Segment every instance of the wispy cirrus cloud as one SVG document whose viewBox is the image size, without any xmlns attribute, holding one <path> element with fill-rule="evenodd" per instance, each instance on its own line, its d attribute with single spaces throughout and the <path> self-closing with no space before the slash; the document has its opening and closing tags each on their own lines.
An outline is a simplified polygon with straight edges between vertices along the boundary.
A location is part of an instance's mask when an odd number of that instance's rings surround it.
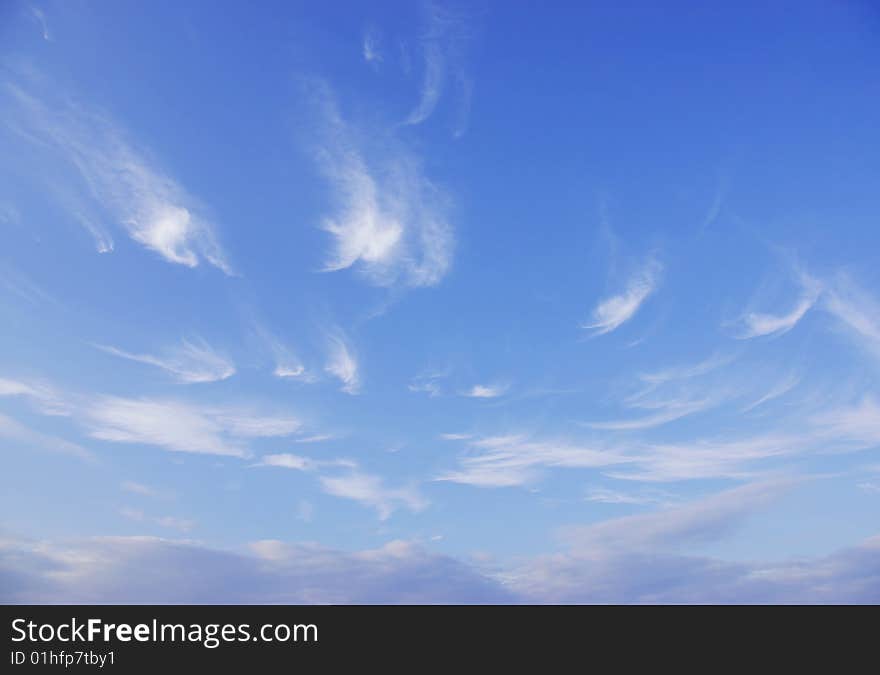
<svg viewBox="0 0 880 675">
<path fill-rule="evenodd" d="M 383 61 L 382 47 L 381 42 L 381 35 L 375 26 L 368 26 L 364 31 L 362 41 L 362 55 L 366 63 L 374 67 L 378 67 Z"/>
<path fill-rule="evenodd" d="M 731 363 L 735 359 L 732 355 L 717 353 L 702 361 L 692 364 L 677 365 L 650 372 L 642 373 L 638 376 L 640 380 L 649 385 L 659 386 L 670 382 L 694 378 L 705 375 Z"/>
<path fill-rule="evenodd" d="M 741 412 L 747 412 L 759 407 L 771 401 L 781 398 L 798 386 L 802 379 L 800 375 L 790 373 L 779 380 L 774 384 L 763 394 L 755 400 L 744 407 Z"/>
<path fill-rule="evenodd" d="M 302 456 L 289 453 L 282 453 L 278 454 L 264 455 L 255 466 L 277 467 L 303 471 L 312 469 L 315 466 L 313 460 Z"/>
<path fill-rule="evenodd" d="M 11 112 L 6 122 L 19 136 L 32 142 L 71 168 L 79 178 L 79 189 L 75 193 L 75 202 L 88 204 L 107 215 L 135 241 L 172 263 L 195 267 L 204 261 L 231 275 L 232 270 L 218 241 L 214 225 L 204 212 L 204 208 L 174 179 L 159 167 L 146 150 L 137 147 L 108 115 L 57 95 L 42 98 L 7 80 L 2 89 Z M 90 231 L 100 252 L 113 250 L 112 236 L 81 211 L 79 219 Z M 62 190 L 70 193 L 75 188 L 67 186 Z"/>
<path fill-rule="evenodd" d="M 655 491 L 647 492 L 627 492 L 601 487 L 595 487 L 587 490 L 585 497 L 586 501 L 606 504 L 627 505 L 641 505 L 661 503 L 669 499 L 669 495 Z"/>
<path fill-rule="evenodd" d="M 6 415 L 0 414 L 0 439 L 12 441 L 17 445 L 32 448 L 37 448 L 43 451 L 66 455 L 90 462 L 95 461 L 96 457 L 92 451 L 79 444 L 54 436 L 34 430 Z"/>
<path fill-rule="evenodd" d="M 631 276 L 622 291 L 600 301 L 593 312 L 591 322 L 582 324 L 582 327 L 590 331 L 593 336 L 605 334 L 614 330 L 633 317 L 650 295 L 654 293 L 659 284 L 662 271 L 662 265 L 652 257 Z"/>
<path fill-rule="evenodd" d="M 643 402 L 637 407 L 647 407 L 659 410 L 653 414 L 635 418 L 605 421 L 589 422 L 584 422 L 583 425 L 593 429 L 602 430 L 621 431 L 646 429 L 663 425 L 710 408 L 715 403 L 710 399 L 696 400 L 681 400 L 675 399 L 649 404 Z"/>
<path fill-rule="evenodd" d="M 472 96 L 473 82 L 465 67 L 467 48 L 471 38 L 473 16 L 463 8 L 429 1 L 423 4 L 424 20 L 423 32 L 418 41 L 418 47 L 423 58 L 423 74 L 419 101 L 406 118 L 404 124 L 415 125 L 423 123 L 433 114 L 445 90 L 452 85 L 456 90 L 458 107 L 453 134 L 457 138 L 466 132 Z"/>
<path fill-rule="evenodd" d="M 27 12 L 30 17 L 38 26 L 44 40 L 51 43 L 53 40 L 52 35 L 50 31 L 45 13 L 42 9 L 32 5 L 27 6 Z"/>
<path fill-rule="evenodd" d="M 246 441 L 254 439 L 291 436 L 303 427 L 298 419 L 287 414 L 265 415 L 246 407 L 200 404 L 173 399 L 151 398 L 128 398 L 117 396 L 62 393 L 48 385 L 36 386 L 3 377 L 0 381 L 0 395 L 18 395 L 30 400 L 43 414 L 68 416 L 84 429 L 91 438 L 113 442 L 142 444 L 177 452 L 247 457 L 251 454 Z"/>
<path fill-rule="evenodd" d="M 71 406 L 64 394 L 52 385 L 42 381 L 6 378 L 0 376 L 0 396 L 13 396 L 25 398 L 43 414 L 65 416 L 71 414 Z"/>
<path fill-rule="evenodd" d="M 273 375 L 278 378 L 295 380 L 302 382 L 313 382 L 317 379 L 314 373 L 310 372 L 294 350 L 261 322 L 255 321 L 252 327 L 254 334 L 266 345 L 274 360 L 274 366 Z"/>
<path fill-rule="evenodd" d="M 440 396 L 443 392 L 441 381 L 448 377 L 450 371 L 448 367 L 445 369 L 431 369 L 424 371 L 413 378 L 408 385 L 408 389 L 413 392 L 420 393 L 425 393 L 431 397 L 435 397 Z"/>
<path fill-rule="evenodd" d="M 459 458 L 458 468 L 439 475 L 436 480 L 447 481 L 481 487 L 507 487 L 520 486 L 536 481 L 543 470 L 551 468 L 602 468 L 633 461 L 622 452 L 573 443 L 565 440 L 531 438 L 525 435 L 512 434 L 496 436 L 468 437 L 464 439 L 469 451 Z"/>
<path fill-rule="evenodd" d="M 857 546 L 821 557 L 793 559 L 777 562 L 731 562 L 689 552 L 692 546 L 723 539 L 749 518 L 755 516 L 792 486 L 789 481 L 750 484 L 657 512 L 608 520 L 592 525 L 568 530 L 571 551 L 538 557 L 505 574 L 509 589 L 536 602 L 559 603 L 623 602 L 632 603 L 775 603 L 876 602 L 880 597 L 880 587 L 872 571 L 880 560 L 880 538 L 869 539 Z"/>
<path fill-rule="evenodd" d="M 495 398 L 505 395 L 509 389 L 509 385 L 498 383 L 493 384 L 476 384 L 462 394 L 463 396 L 471 398 L 481 398 L 486 399 L 491 398 Z"/>
<path fill-rule="evenodd" d="M 819 453 L 845 453 L 866 451 L 880 444 L 880 405 L 872 395 L 866 395 L 859 399 L 831 406 L 826 403 L 817 412 L 802 411 L 794 417 L 748 433 L 689 434 L 675 440 L 655 440 L 649 437 L 637 437 L 625 440 L 602 433 L 619 429 L 594 429 L 591 437 L 584 441 L 524 434 L 452 436 L 448 440 L 461 441 L 466 449 L 458 458 L 456 467 L 439 475 L 436 479 L 486 488 L 524 486 L 537 481 L 549 470 L 595 469 L 611 479 L 650 483 L 722 479 L 733 480 L 752 480 L 778 469 L 782 462 L 808 458 Z M 641 426 L 636 422 L 628 427 L 637 430 Z"/>
<path fill-rule="evenodd" d="M 612 551 L 634 551 L 639 550 L 656 551 L 720 538 L 745 517 L 758 511 L 792 485 L 793 480 L 746 484 L 696 501 L 649 513 L 611 519 L 594 525 L 566 528 L 563 535 L 576 549 L 594 554 L 606 554 Z"/>
<path fill-rule="evenodd" d="M 880 446 L 880 402 L 875 395 L 864 395 L 858 402 L 850 405 L 830 407 L 810 416 L 810 422 L 819 434 L 830 441 L 834 440 L 840 444 L 837 449 L 846 449 L 847 445 L 855 449 L 863 449 L 876 445 Z"/>
<path fill-rule="evenodd" d="M 334 237 L 334 249 L 323 269 L 330 272 L 356 267 L 371 283 L 380 286 L 401 285 L 415 287 L 437 285 L 451 265 L 453 249 L 453 231 L 448 214 L 448 199 L 436 185 L 423 176 L 419 160 L 404 146 L 391 138 L 374 152 L 370 162 L 365 153 L 366 142 L 360 140 L 355 130 L 342 117 L 333 96 L 325 85 L 315 85 L 312 92 L 322 119 L 316 158 L 319 168 L 331 184 L 334 214 L 325 218 L 320 226 Z"/>
<path fill-rule="evenodd" d="M 192 341 L 184 339 L 180 345 L 166 350 L 161 355 L 139 354 L 126 351 L 111 346 L 95 345 L 99 349 L 115 356 L 157 367 L 169 373 L 181 383 L 204 383 L 224 380 L 235 374 L 236 370 L 234 363 L 224 354 L 210 346 L 206 341 L 200 339 Z"/>
<path fill-rule="evenodd" d="M 337 439 L 339 436 L 332 434 L 315 434 L 295 439 L 294 442 L 304 444 L 325 442 Z"/>
<path fill-rule="evenodd" d="M 414 512 L 422 511 L 429 504 L 415 486 L 389 487 L 381 477 L 355 470 L 344 474 L 331 476 L 323 476 L 319 478 L 323 491 L 333 496 L 353 500 L 376 510 L 381 520 L 387 520 L 397 509 L 402 507 Z"/>
<path fill-rule="evenodd" d="M 244 442 L 248 439 L 289 436 L 302 426 L 296 418 L 255 415 L 235 408 L 206 407 L 172 400 L 132 399 L 103 396 L 90 402 L 82 408 L 81 419 L 91 437 L 104 441 L 150 445 L 177 452 L 248 457 L 251 453 Z"/>
<path fill-rule="evenodd" d="M 331 460 L 318 460 L 290 453 L 279 453 L 265 455 L 261 457 L 259 462 L 253 465 L 256 467 L 274 467 L 302 471 L 311 471 L 322 468 L 331 467 L 340 467 L 355 468 L 356 464 L 350 460 L 341 459 Z"/>
<path fill-rule="evenodd" d="M 463 433 L 441 433 L 439 437 L 443 440 L 452 441 L 468 440 L 473 437 L 471 434 Z"/>
<path fill-rule="evenodd" d="M 7 265 L 0 264 L 0 288 L 1 288 L 29 303 L 35 304 L 44 303 L 57 303 L 54 297 L 31 279 L 17 270 Z M 2 217 L 0 217 L 0 222 L 2 222 Z"/>
<path fill-rule="evenodd" d="M 353 395 L 359 393 L 361 385 L 359 366 L 357 358 L 345 337 L 338 333 L 328 336 L 328 353 L 325 371 L 339 380 L 342 384 L 341 391 Z"/>
<path fill-rule="evenodd" d="M 853 279 L 846 275 L 840 274 L 826 294 L 823 308 L 830 313 L 849 329 L 858 342 L 873 356 L 880 358 L 880 302 L 855 283 Z"/>
<path fill-rule="evenodd" d="M 799 278 L 801 289 L 801 294 L 794 307 L 784 314 L 772 314 L 757 312 L 750 312 L 744 315 L 740 321 L 742 328 L 737 337 L 743 339 L 774 335 L 781 335 L 792 329 L 807 313 L 815 305 L 823 290 L 822 284 L 805 273 L 801 272 Z"/>
</svg>

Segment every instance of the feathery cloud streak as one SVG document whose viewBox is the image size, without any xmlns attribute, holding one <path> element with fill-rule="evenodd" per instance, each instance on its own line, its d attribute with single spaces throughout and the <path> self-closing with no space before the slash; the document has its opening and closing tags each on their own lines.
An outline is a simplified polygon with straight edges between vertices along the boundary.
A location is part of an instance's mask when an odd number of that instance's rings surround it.
<svg viewBox="0 0 880 675">
<path fill-rule="evenodd" d="M 104 114 L 69 101 L 45 101 L 7 81 L 4 87 L 5 97 L 16 114 L 10 124 L 21 136 L 54 153 L 76 171 L 85 187 L 75 199 L 94 203 L 128 233 L 132 239 L 172 263 L 195 267 L 204 260 L 228 274 L 233 272 L 217 239 L 214 225 L 204 214 L 201 206 L 186 190 L 152 161 L 147 153 L 130 142 L 120 127 Z M 82 213 L 80 220 L 90 231 L 100 252 L 113 250 L 112 237 Z"/>
<path fill-rule="evenodd" d="M 342 384 L 341 391 L 353 395 L 359 393 L 361 384 L 358 361 L 351 348 L 344 337 L 339 334 L 328 336 L 328 359 L 324 370 L 338 379 Z"/>
<path fill-rule="evenodd" d="M 198 383 L 213 382 L 226 379 L 235 374 L 236 370 L 231 360 L 202 340 L 194 341 L 183 340 L 181 345 L 168 350 L 161 356 L 131 353 L 111 346 L 95 345 L 100 349 L 110 354 L 133 361 L 155 366 L 169 373 L 181 383 Z"/>
<path fill-rule="evenodd" d="M 650 259 L 645 265 L 632 276 L 622 291 L 599 302 L 592 315 L 592 322 L 583 324 L 583 328 L 590 330 L 594 336 L 605 334 L 614 330 L 633 317 L 645 301 L 656 289 L 659 283 L 662 267 L 656 260 Z"/>
<path fill-rule="evenodd" d="M 450 268 L 453 250 L 453 236 L 448 214 L 448 199 L 441 190 L 423 176 L 419 161 L 404 147 L 392 139 L 377 155 L 374 162 L 369 162 L 353 128 L 343 120 L 336 103 L 326 86 L 317 85 L 312 93 L 322 119 L 321 145 L 315 153 L 319 168 L 332 186 L 335 214 L 324 219 L 321 227 L 334 237 L 334 251 L 324 267 L 327 272 L 356 267 L 370 283 L 380 286 L 404 285 L 414 287 L 436 285 Z"/>
</svg>

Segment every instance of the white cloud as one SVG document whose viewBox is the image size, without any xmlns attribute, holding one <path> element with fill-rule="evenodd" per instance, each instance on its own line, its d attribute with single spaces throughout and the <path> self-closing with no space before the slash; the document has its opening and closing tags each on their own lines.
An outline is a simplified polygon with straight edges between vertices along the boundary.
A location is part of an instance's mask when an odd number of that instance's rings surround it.
<svg viewBox="0 0 880 675">
<path fill-rule="evenodd" d="M 285 436 L 294 433 L 301 425 L 295 418 L 256 416 L 239 410 L 227 408 L 203 407 L 176 401 L 106 397 L 98 398 L 85 406 L 80 415 L 91 437 L 106 441 L 152 445 L 171 451 L 244 457 L 251 454 L 241 439 Z"/>
<path fill-rule="evenodd" d="M 764 394 L 754 401 L 743 408 L 742 412 L 747 412 L 774 400 L 779 399 L 796 387 L 801 382 L 801 377 L 793 374 L 790 374 L 780 380 L 775 384 Z"/>
<path fill-rule="evenodd" d="M 22 382 L 8 379 L 6 378 L 0 378 L 0 396 L 33 395 L 34 389 L 30 386 Z"/>
<path fill-rule="evenodd" d="M 383 59 L 381 48 L 381 40 L 378 32 L 374 27 L 369 27 L 364 32 L 362 43 L 362 54 L 365 62 L 375 67 L 382 63 Z"/>
<path fill-rule="evenodd" d="M 737 337 L 744 339 L 772 335 L 781 335 L 792 329 L 816 303 L 822 291 L 822 284 L 805 274 L 800 274 L 800 281 L 802 288 L 801 296 L 794 307 L 787 313 L 780 315 L 751 312 L 742 317 L 743 330 Z"/>
<path fill-rule="evenodd" d="M 590 502 L 623 505 L 641 505 L 664 502 L 665 495 L 654 493 L 640 493 L 624 492 L 601 487 L 588 489 L 585 499 Z"/>
<path fill-rule="evenodd" d="M 696 364 L 676 366 L 639 375 L 639 379 L 648 384 L 655 385 L 661 385 L 673 381 L 694 378 L 704 375 L 732 362 L 734 357 L 727 355 L 716 354 Z"/>
<path fill-rule="evenodd" d="M 30 400 L 42 414 L 65 416 L 71 414 L 70 406 L 62 395 L 52 386 L 43 382 L 35 381 L 23 381 L 0 377 L 0 396 L 20 396 Z"/>
<path fill-rule="evenodd" d="M 838 406 L 813 415 L 799 416 L 782 427 L 733 437 L 726 435 L 657 442 L 641 440 L 595 439 L 588 443 L 533 437 L 522 434 L 491 436 L 476 436 L 464 440 L 467 451 L 459 457 L 457 467 L 440 475 L 437 479 L 482 487 L 522 486 L 537 481 L 544 471 L 552 469 L 601 469 L 603 474 L 612 479 L 654 483 L 704 479 L 750 480 L 767 472 L 767 464 L 773 460 L 818 453 L 864 451 L 880 445 L 880 405 L 869 395 L 856 404 Z"/>
<path fill-rule="evenodd" d="M 432 398 L 441 395 L 442 391 L 436 380 L 415 380 L 408 385 L 409 390 L 415 393 L 425 393 Z"/>
<path fill-rule="evenodd" d="M 814 304 L 814 299 L 804 297 L 787 315 L 772 315 L 760 313 L 748 313 L 743 320 L 746 325 L 746 331 L 738 337 L 745 339 L 775 334 L 782 334 L 793 328 Z"/>
<path fill-rule="evenodd" d="M 214 226 L 193 197 L 171 177 L 156 166 L 147 152 L 139 149 L 126 139 L 122 130 L 106 116 L 57 96 L 50 101 L 42 101 L 18 86 L 7 83 L 5 89 L 18 113 L 15 124 L 23 137 L 33 141 L 62 159 L 78 173 L 84 188 L 74 199 L 78 202 L 92 203 L 105 212 L 137 242 L 156 253 L 169 262 L 195 268 L 203 259 L 228 274 L 233 273 L 217 240 Z M 95 237 L 98 251 L 112 250 L 112 239 L 81 212 L 79 218 Z"/>
<path fill-rule="evenodd" d="M 418 103 L 405 119 L 405 124 L 417 125 L 428 119 L 435 110 L 450 81 L 458 87 L 459 101 L 458 113 L 454 133 L 456 137 L 461 136 L 466 128 L 473 84 L 465 69 L 466 50 L 470 37 L 470 26 L 471 18 L 463 8 L 455 8 L 435 2 L 426 2 L 425 6 L 425 27 L 419 43 L 424 65 L 423 76 Z"/>
<path fill-rule="evenodd" d="M 645 482 L 662 482 L 717 478 L 744 479 L 753 477 L 753 465 L 759 462 L 800 452 L 806 448 L 809 438 L 800 435 L 771 432 L 737 439 L 720 438 L 698 438 L 679 442 L 634 444 L 628 447 L 632 461 L 629 466 L 606 472 L 612 478 Z"/>
<path fill-rule="evenodd" d="M 600 335 L 608 333 L 614 330 L 634 316 L 644 302 L 656 289 L 659 283 L 662 267 L 656 260 L 651 259 L 632 276 L 623 290 L 619 293 L 602 300 L 593 311 L 592 322 L 583 324 L 583 328 L 593 331 L 591 335 Z"/>
<path fill-rule="evenodd" d="M 600 430 L 609 430 L 620 431 L 645 429 L 660 426 L 707 409 L 713 405 L 712 401 L 706 400 L 672 400 L 648 406 L 643 404 L 638 407 L 662 408 L 661 412 L 639 418 L 631 419 L 584 423 L 587 427 Z"/>
<path fill-rule="evenodd" d="M 447 199 L 435 185 L 423 177 L 419 163 L 405 148 L 392 142 L 384 143 L 373 167 L 366 159 L 352 129 L 343 121 L 329 92 L 318 87 L 316 98 L 320 104 L 325 129 L 317 157 L 319 166 L 334 190 L 335 214 L 324 220 L 322 227 L 334 237 L 334 252 L 324 267 L 327 272 L 357 267 L 372 284 L 383 286 L 401 284 L 415 287 L 436 285 L 451 265 L 453 242 L 452 229 L 447 216 Z"/>
<path fill-rule="evenodd" d="M 295 439 L 295 443 L 316 443 L 329 441 L 334 440 L 338 437 L 332 434 L 331 434 L 317 434 Z"/>
<path fill-rule="evenodd" d="M 509 388 L 507 385 L 499 384 L 489 384 L 485 385 L 477 384 L 463 394 L 464 396 L 474 398 L 494 398 L 502 396 L 507 392 Z"/>
<path fill-rule="evenodd" d="M 273 372 L 276 377 L 283 378 L 294 379 L 304 381 L 308 381 L 312 378 L 303 365 L 298 363 L 294 365 L 290 364 L 277 364 Z"/>
<path fill-rule="evenodd" d="M 697 501 L 649 513 L 610 519 L 594 525 L 569 528 L 565 531 L 565 537 L 578 550 L 594 555 L 605 555 L 612 551 L 656 551 L 715 540 L 727 533 L 732 526 L 768 503 L 791 485 L 791 481 L 750 484 L 725 491 Z"/>
<path fill-rule="evenodd" d="M 859 287 L 850 279 L 845 276 L 840 276 L 830 290 L 826 293 L 824 308 L 846 326 L 867 351 L 875 357 L 880 358 L 880 303 Z"/>
<path fill-rule="evenodd" d="M 534 602 L 559 603 L 785 603 L 853 602 L 874 603 L 880 599 L 880 585 L 874 571 L 880 562 L 880 538 L 868 539 L 862 545 L 819 558 L 766 562 L 733 563 L 687 552 L 690 547 L 722 539 L 748 518 L 756 515 L 791 484 L 783 482 L 745 485 L 684 505 L 647 514 L 613 519 L 567 531 L 572 551 L 542 556 L 504 574 L 507 587 Z"/>
<path fill-rule="evenodd" d="M 392 488 L 386 486 L 380 477 L 355 471 L 337 476 L 320 476 L 320 482 L 325 493 L 338 497 L 353 500 L 376 510 L 382 520 L 388 519 L 397 508 L 404 507 L 414 512 L 422 511 L 427 505 L 427 501 L 423 498 L 415 487 L 411 486 Z"/>
<path fill-rule="evenodd" d="M 409 390 L 416 393 L 425 393 L 432 397 L 440 396 L 443 392 L 440 381 L 449 376 L 449 369 L 443 370 L 427 370 L 414 377 L 408 386 Z"/>
<path fill-rule="evenodd" d="M 35 431 L 29 428 L 10 417 L 0 414 L 0 438 L 12 441 L 16 444 L 70 456 L 84 461 L 95 461 L 95 455 L 89 450 L 78 444 L 60 438 Z"/>
<path fill-rule="evenodd" d="M 441 475 L 436 479 L 482 487 L 504 487 L 519 486 L 535 481 L 543 468 L 594 468 L 607 467 L 632 460 L 621 453 L 574 444 L 567 441 L 545 440 L 534 440 L 522 435 L 480 437 L 468 441 L 469 452 L 459 459 L 459 468 Z"/>
<path fill-rule="evenodd" d="M 254 321 L 253 328 L 254 332 L 266 345 L 271 352 L 275 363 L 273 375 L 280 378 L 297 380 L 303 382 L 313 382 L 317 379 L 314 374 L 309 372 L 301 360 L 292 349 L 261 323 Z"/>
<path fill-rule="evenodd" d="M 849 445 L 857 449 L 862 449 L 880 444 L 880 404 L 874 396 L 863 396 L 861 401 L 853 405 L 834 408 L 812 416 L 811 422 L 819 431 L 821 437 L 830 440 L 834 439 L 845 445 Z"/>
<path fill-rule="evenodd" d="M 264 455 L 257 466 L 271 466 L 304 471 L 313 469 L 315 465 L 311 459 L 297 455 L 288 453 Z"/>
<path fill-rule="evenodd" d="M 45 303 L 52 303 L 57 304 L 57 301 L 39 285 L 26 276 L 22 274 L 8 265 L 0 264 L 0 286 L 11 293 L 32 304 Z M 2 222 L 2 213 L 0 213 L 0 222 Z"/>
<path fill-rule="evenodd" d="M 276 467 L 302 471 L 312 471 L 320 468 L 329 467 L 344 467 L 352 469 L 357 466 L 353 461 L 344 459 L 324 460 L 317 460 L 290 453 L 276 453 L 262 456 L 259 462 L 253 465 L 257 467 Z"/>
<path fill-rule="evenodd" d="M 250 439 L 290 436 L 302 427 L 300 420 L 288 415 L 262 415 L 244 407 L 224 406 L 207 406 L 175 400 L 141 398 L 136 399 L 113 396 L 60 394 L 48 385 L 37 386 L 9 379 L 0 379 L 0 395 L 20 395 L 33 399 L 44 414 L 63 414 L 71 416 L 93 438 L 114 442 L 135 443 L 156 446 L 173 451 L 246 457 L 251 454 L 243 441 Z"/>
<path fill-rule="evenodd" d="M 234 436 L 246 438 L 275 437 L 288 436 L 298 431 L 302 426 L 298 419 L 287 416 L 264 416 L 232 408 L 205 408 L 205 412 L 217 420 L 224 430 Z"/>
<path fill-rule="evenodd" d="M 95 345 L 100 349 L 115 356 L 158 367 L 169 373 L 181 383 L 203 383 L 224 380 L 235 374 L 236 369 L 232 361 L 225 355 L 216 350 L 203 340 L 190 341 L 183 340 L 181 345 L 167 350 L 161 355 L 139 354 L 128 352 L 111 346 Z"/>
<path fill-rule="evenodd" d="M 45 41 L 49 42 L 53 41 L 53 39 L 49 29 L 44 10 L 32 5 L 28 7 L 28 13 L 31 18 L 39 27 L 42 36 Z"/>
<path fill-rule="evenodd" d="M 345 339 L 340 335 L 330 335 L 328 339 L 328 360 L 325 366 L 325 371 L 338 379 L 342 384 L 342 391 L 351 394 L 357 394 L 361 386 L 358 361 Z"/>
</svg>

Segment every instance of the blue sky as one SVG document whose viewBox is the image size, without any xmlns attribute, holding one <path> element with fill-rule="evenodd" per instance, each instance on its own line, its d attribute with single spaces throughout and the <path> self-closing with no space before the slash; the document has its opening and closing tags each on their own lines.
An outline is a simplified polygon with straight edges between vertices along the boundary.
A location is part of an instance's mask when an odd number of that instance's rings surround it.
<svg viewBox="0 0 880 675">
<path fill-rule="evenodd" d="M 540 9 L 529 3 L 242 3 L 19 2 L 0 8 L 0 478 L 0 598 L 6 601 L 492 602 L 673 601 L 775 602 L 878 601 L 880 486 L 880 276 L 878 234 L 880 13 L 867 2 L 592 4 Z"/>
</svg>

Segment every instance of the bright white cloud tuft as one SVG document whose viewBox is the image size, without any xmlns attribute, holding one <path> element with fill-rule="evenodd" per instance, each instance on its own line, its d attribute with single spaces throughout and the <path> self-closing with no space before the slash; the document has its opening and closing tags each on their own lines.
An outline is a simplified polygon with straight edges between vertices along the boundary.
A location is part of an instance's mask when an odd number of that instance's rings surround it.
<svg viewBox="0 0 880 675">
<path fill-rule="evenodd" d="M 107 214 L 137 242 L 155 252 L 168 262 L 195 268 L 203 259 L 228 274 L 232 271 L 218 242 L 214 227 L 194 198 L 170 176 L 158 168 L 147 152 L 137 148 L 125 138 L 125 134 L 107 116 L 64 99 L 55 99 L 45 102 L 18 86 L 7 83 L 5 89 L 19 114 L 14 123 L 21 136 L 33 141 L 62 159 L 79 174 L 83 188 L 73 197 L 75 204 L 92 203 Z M 73 208 L 74 214 L 90 231 L 95 238 L 98 250 L 104 252 L 113 249 L 112 239 L 81 209 Z"/>
<path fill-rule="evenodd" d="M 617 294 L 602 300 L 593 311 L 592 322 L 583 324 L 583 328 L 590 330 L 593 335 L 601 335 L 611 332 L 633 317 L 645 301 L 656 289 L 659 283 L 662 267 L 656 260 L 651 259 L 629 280 L 624 290 Z"/>
<path fill-rule="evenodd" d="M 499 384 L 491 384 L 485 385 L 477 384 L 463 394 L 464 396 L 474 398 L 496 398 L 504 395 L 509 388 L 507 385 Z"/>
<path fill-rule="evenodd" d="M 802 288 L 801 297 L 790 311 L 781 315 L 751 312 L 742 317 L 743 331 L 738 337 L 744 339 L 773 335 L 781 335 L 792 329 L 816 303 L 822 291 L 822 286 L 819 282 L 804 274 L 800 274 L 800 281 Z"/>
<path fill-rule="evenodd" d="M 374 285 L 389 286 L 399 283 L 415 287 L 437 285 L 451 265 L 453 242 L 452 229 L 447 216 L 447 199 L 435 185 L 423 177 L 419 163 L 406 149 L 392 143 L 384 145 L 374 167 L 368 163 L 352 129 L 343 121 L 329 92 L 323 87 L 317 93 L 326 130 L 317 157 L 319 166 L 334 190 L 335 214 L 325 219 L 321 227 L 334 236 L 334 251 L 324 267 L 327 272 L 356 267 Z"/>
</svg>

